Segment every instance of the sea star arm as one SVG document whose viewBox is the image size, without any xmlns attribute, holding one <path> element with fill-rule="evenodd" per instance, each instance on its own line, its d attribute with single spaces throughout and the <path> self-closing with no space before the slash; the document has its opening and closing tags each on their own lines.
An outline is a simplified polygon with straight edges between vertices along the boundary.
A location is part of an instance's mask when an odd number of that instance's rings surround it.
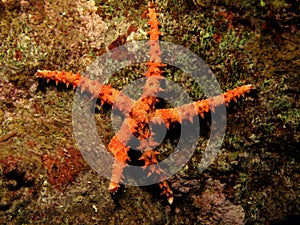
<svg viewBox="0 0 300 225">
<path fill-rule="evenodd" d="M 102 104 L 106 103 L 110 105 L 113 105 L 117 97 L 122 97 L 122 102 L 121 102 L 115 106 L 119 111 L 124 113 L 129 111 L 134 101 L 114 88 L 109 85 L 105 85 L 96 80 L 92 80 L 87 77 L 79 75 L 80 73 L 67 72 L 63 71 L 39 70 L 38 69 L 36 76 L 47 79 L 46 81 L 53 80 L 57 83 L 61 82 L 65 83 L 67 87 L 72 84 L 74 89 L 78 86 L 83 93 L 85 91 L 91 94 L 91 99 L 96 98 L 100 99 Z"/>
<path fill-rule="evenodd" d="M 159 118 L 158 123 L 161 123 L 161 118 L 165 123 L 168 129 L 170 124 L 176 122 L 182 123 L 182 119 L 183 120 L 187 119 L 191 121 L 194 116 L 198 115 L 204 118 L 205 114 L 210 111 L 214 112 L 215 108 L 223 104 L 228 106 L 230 102 L 234 101 L 236 102 L 239 98 L 244 97 L 245 94 L 249 93 L 254 90 L 254 86 L 250 85 L 244 85 L 231 90 L 229 90 L 225 93 L 217 96 L 202 100 L 199 100 L 189 104 L 186 104 L 176 108 L 161 109 L 157 109 L 153 115 L 154 119 L 153 121 L 156 121 L 155 118 Z"/>
</svg>

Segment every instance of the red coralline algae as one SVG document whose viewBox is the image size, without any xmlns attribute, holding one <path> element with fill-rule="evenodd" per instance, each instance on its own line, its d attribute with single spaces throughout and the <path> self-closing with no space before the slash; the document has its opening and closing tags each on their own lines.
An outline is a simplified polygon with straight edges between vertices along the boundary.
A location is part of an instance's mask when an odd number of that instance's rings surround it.
<svg viewBox="0 0 300 225">
<path fill-rule="evenodd" d="M 42 160 L 47 172 L 48 179 L 51 184 L 56 188 L 62 191 L 66 185 L 74 180 L 77 175 L 87 167 L 87 166 L 79 150 L 73 148 L 65 149 L 58 147 L 54 155 L 46 154 L 42 156 Z"/>
</svg>

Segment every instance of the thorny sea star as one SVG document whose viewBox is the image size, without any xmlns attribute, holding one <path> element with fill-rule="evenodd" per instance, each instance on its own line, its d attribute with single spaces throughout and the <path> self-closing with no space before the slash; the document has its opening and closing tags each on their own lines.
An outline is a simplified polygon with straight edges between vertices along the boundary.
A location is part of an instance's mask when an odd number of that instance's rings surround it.
<svg viewBox="0 0 300 225">
<path fill-rule="evenodd" d="M 123 177 L 123 171 L 130 160 L 128 153 L 131 147 L 128 143 L 133 133 L 140 141 L 139 149 L 142 156 L 138 159 L 144 161 L 144 168 L 148 168 L 148 176 L 155 174 L 160 177 L 159 185 L 162 190 L 162 194 L 166 195 L 168 201 L 171 205 L 173 201 L 173 193 L 167 182 L 162 170 L 158 164 L 157 154 L 161 154 L 152 146 L 158 146 L 151 135 L 151 131 L 149 127 L 149 122 L 156 122 L 151 118 L 160 118 L 157 123 L 164 121 L 166 128 L 169 129 L 170 124 L 175 122 L 182 123 L 183 120 L 190 120 L 192 123 L 193 117 L 198 116 L 204 118 L 205 114 L 224 104 L 228 105 L 231 101 L 235 101 L 255 88 L 251 85 L 246 85 L 238 87 L 223 94 L 203 100 L 199 100 L 182 106 L 178 108 L 156 109 L 156 105 L 158 101 L 157 94 L 163 90 L 160 83 L 163 71 L 162 68 L 166 66 L 162 63 L 161 54 L 162 54 L 159 42 L 159 37 L 161 34 L 153 2 L 149 2 L 148 11 L 150 30 L 149 32 L 150 38 L 149 44 L 150 48 L 149 52 L 150 60 L 147 64 L 148 70 L 145 75 L 147 79 L 143 88 L 144 93 L 136 102 L 126 96 L 122 96 L 122 102 L 119 101 L 119 105 L 114 105 L 122 113 L 128 113 L 129 116 L 124 120 L 120 129 L 109 142 L 108 147 L 108 151 L 114 156 L 115 161 L 112 167 L 112 174 L 109 189 L 112 193 L 116 192 Z M 87 77 L 83 77 L 78 73 L 59 71 L 39 70 L 36 74 L 37 76 L 58 82 L 62 82 L 67 85 L 72 84 L 74 88 L 79 87 L 83 93 L 85 91 L 90 93 L 92 97 L 100 99 L 102 103 L 114 104 L 116 99 L 121 92 L 108 85 L 102 84 L 96 80 L 91 80 Z"/>
</svg>

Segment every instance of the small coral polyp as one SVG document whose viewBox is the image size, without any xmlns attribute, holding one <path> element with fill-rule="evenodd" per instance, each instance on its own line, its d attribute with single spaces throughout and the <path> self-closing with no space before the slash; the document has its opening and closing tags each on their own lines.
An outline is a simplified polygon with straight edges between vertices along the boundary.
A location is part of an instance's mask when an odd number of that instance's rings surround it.
<svg viewBox="0 0 300 225">
<path fill-rule="evenodd" d="M 163 72 L 162 68 L 166 66 L 161 59 L 161 51 L 158 37 L 162 34 L 159 30 L 159 24 L 153 3 L 149 2 L 148 12 L 150 29 L 149 33 L 150 39 L 149 44 L 150 48 L 149 52 L 150 60 L 147 64 L 149 68 L 145 74 L 147 78 L 144 88 L 144 93 L 137 102 L 122 94 L 122 104 L 115 106 L 122 112 L 130 112 L 128 117 L 124 121 L 122 126 L 108 144 L 108 149 L 115 159 L 112 170 L 111 182 L 108 189 L 112 192 L 116 192 L 120 185 L 118 184 L 122 181 L 124 168 L 127 166 L 130 159 L 128 155 L 130 148 L 128 144 L 132 134 L 136 135 L 141 141 L 141 145 L 137 148 L 141 149 L 142 155 L 139 160 L 144 161 L 144 167 L 152 165 L 149 170 L 148 177 L 154 174 L 161 176 L 159 185 L 162 190 L 162 194 L 166 196 L 169 203 L 173 203 L 173 195 L 172 191 L 163 175 L 162 170 L 159 166 L 157 157 L 160 153 L 152 147 L 157 145 L 151 138 L 151 132 L 148 126 L 150 122 L 164 123 L 169 130 L 171 123 L 179 122 L 180 124 L 184 120 L 189 120 L 192 122 L 194 117 L 200 115 L 203 119 L 205 114 L 223 104 L 227 106 L 231 101 L 236 101 L 254 88 L 252 85 L 246 85 L 230 90 L 223 94 L 203 100 L 199 100 L 189 104 L 183 105 L 177 108 L 155 109 L 155 106 L 158 101 L 156 97 L 158 92 L 161 92 L 160 81 Z M 102 84 L 96 80 L 92 80 L 77 73 L 58 71 L 40 70 L 35 74 L 39 77 L 58 82 L 62 82 L 68 85 L 73 85 L 73 88 L 79 87 L 82 91 L 89 92 L 93 98 L 98 98 L 103 103 L 113 105 L 116 99 L 121 93 L 121 92 L 113 88 L 109 85 Z M 132 133 L 127 133 L 129 129 Z M 123 140 L 118 140 L 120 136 Z"/>
</svg>

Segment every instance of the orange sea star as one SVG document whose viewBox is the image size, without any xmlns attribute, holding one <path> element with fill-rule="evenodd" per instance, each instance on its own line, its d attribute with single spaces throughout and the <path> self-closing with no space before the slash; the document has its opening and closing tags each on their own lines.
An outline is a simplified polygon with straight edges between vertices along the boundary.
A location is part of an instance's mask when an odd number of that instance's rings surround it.
<svg viewBox="0 0 300 225">
<path fill-rule="evenodd" d="M 157 144 L 151 136 L 151 131 L 148 126 L 150 121 L 159 124 L 164 122 L 168 130 L 171 123 L 177 122 L 182 123 L 183 120 L 188 120 L 192 122 L 194 117 L 198 115 L 204 118 L 205 113 L 216 110 L 215 108 L 225 103 L 227 107 L 231 101 L 236 101 L 254 88 L 252 85 L 246 85 L 230 90 L 223 94 L 203 100 L 201 100 L 175 108 L 161 109 L 155 109 L 156 103 L 158 102 L 157 93 L 162 91 L 160 84 L 163 72 L 162 68 L 166 66 L 161 59 L 161 50 L 159 42 L 159 37 L 161 33 L 158 28 L 159 22 L 152 2 L 150 1 L 148 11 L 150 29 L 149 33 L 150 37 L 149 45 L 150 49 L 149 53 L 150 59 L 148 63 L 148 69 L 145 75 L 147 78 L 144 88 L 144 93 L 136 102 L 109 85 L 102 84 L 96 80 L 91 80 L 87 77 L 83 77 L 78 73 L 74 74 L 71 72 L 57 71 L 39 70 L 36 74 L 37 76 L 58 82 L 62 82 L 67 85 L 72 84 L 74 88 L 80 87 L 81 91 L 86 91 L 91 93 L 92 98 L 97 98 L 101 100 L 101 103 L 107 103 L 111 105 L 115 103 L 117 97 L 121 95 L 122 101 L 119 101 L 115 106 L 119 111 L 128 115 L 125 119 L 120 129 L 110 141 L 108 145 L 109 152 L 114 156 L 115 160 L 112 170 L 111 182 L 108 189 L 112 192 L 116 192 L 123 177 L 123 169 L 127 166 L 130 159 L 128 155 L 130 148 L 128 144 L 133 133 L 140 141 L 138 148 L 141 152 L 140 160 L 144 160 L 144 168 L 149 167 L 148 177 L 154 174 L 160 177 L 160 186 L 163 194 L 167 196 L 169 203 L 173 203 L 173 194 L 158 164 L 157 155 L 160 153 L 154 149 Z"/>
</svg>

